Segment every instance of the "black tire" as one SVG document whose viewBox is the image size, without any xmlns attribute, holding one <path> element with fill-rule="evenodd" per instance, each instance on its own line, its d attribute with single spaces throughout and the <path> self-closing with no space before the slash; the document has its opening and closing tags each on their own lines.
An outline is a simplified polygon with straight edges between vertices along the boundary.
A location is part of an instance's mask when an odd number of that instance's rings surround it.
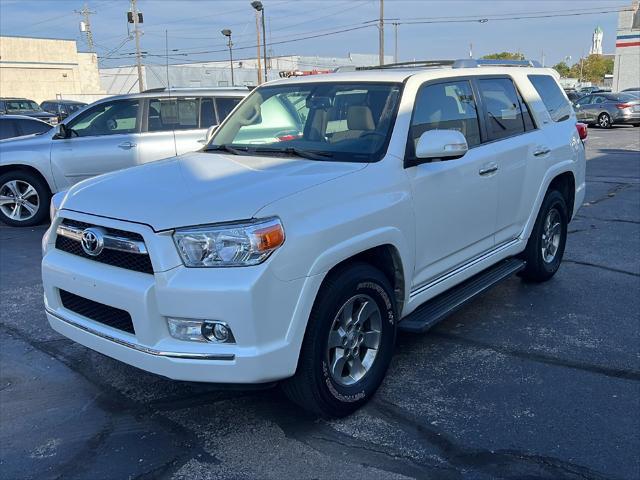
<svg viewBox="0 0 640 480">
<path fill-rule="evenodd" d="M 549 280 L 557 271 L 561 263 L 565 248 L 567 235 L 568 217 L 568 211 L 565 199 L 561 193 L 555 190 L 551 190 L 545 196 L 525 250 L 520 256 L 526 261 L 526 266 L 519 274 L 524 280 L 535 282 L 543 282 Z M 548 217 L 556 218 L 552 211 L 557 212 L 559 224 L 559 236 L 557 245 L 551 261 L 549 255 L 550 250 L 545 250 L 546 254 L 542 252 L 547 238 L 546 225 Z"/>
<path fill-rule="evenodd" d="M 597 123 L 600 128 L 608 129 L 612 128 L 612 124 L 611 117 L 606 113 L 601 113 L 598 117 Z"/>
<path fill-rule="evenodd" d="M 15 170 L 0 175 L 0 197 L 10 196 L 15 197 L 14 190 L 18 187 L 18 193 L 25 193 L 29 185 L 35 190 L 36 194 L 26 197 L 21 201 L 28 202 L 30 208 L 35 208 L 35 212 L 31 213 L 27 207 L 23 206 L 18 207 L 16 218 L 12 218 L 11 215 L 16 207 L 16 203 L 0 205 L 0 221 L 8 225 L 16 227 L 27 227 L 37 225 L 42 223 L 48 218 L 49 206 L 51 198 L 51 193 L 45 182 L 38 176 L 28 171 L 19 170 Z"/>
<path fill-rule="evenodd" d="M 290 399 L 305 409 L 326 418 L 346 416 L 359 408 L 372 397 L 382 382 L 392 357 L 395 343 L 397 316 L 393 290 L 387 278 L 377 269 L 366 263 L 353 263 L 338 270 L 326 279 L 317 297 L 310 316 L 302 346 L 296 374 L 282 383 L 283 390 Z M 355 298 L 368 298 L 367 302 L 374 301 L 380 315 L 380 334 L 375 355 L 368 369 L 359 380 L 350 385 L 345 385 L 336 380 L 331 372 L 330 358 L 332 354 L 328 344 L 330 332 L 335 334 L 339 330 L 333 330 L 343 307 Z M 361 349 L 352 350 L 360 355 L 370 355 L 365 344 L 360 344 Z M 349 352 L 339 347 L 334 351 Z M 347 362 L 346 369 L 351 369 Z"/>
</svg>

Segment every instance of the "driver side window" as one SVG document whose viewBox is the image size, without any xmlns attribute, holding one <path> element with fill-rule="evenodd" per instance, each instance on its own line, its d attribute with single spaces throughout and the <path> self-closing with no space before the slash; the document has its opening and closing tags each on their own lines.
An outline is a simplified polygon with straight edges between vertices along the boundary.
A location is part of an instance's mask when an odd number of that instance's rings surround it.
<svg viewBox="0 0 640 480">
<path fill-rule="evenodd" d="M 139 100 L 118 100 L 111 102 L 107 102 L 100 104 L 88 109 L 67 125 L 73 132 L 73 136 L 84 137 L 134 133 L 138 131 L 138 120 Z"/>
</svg>

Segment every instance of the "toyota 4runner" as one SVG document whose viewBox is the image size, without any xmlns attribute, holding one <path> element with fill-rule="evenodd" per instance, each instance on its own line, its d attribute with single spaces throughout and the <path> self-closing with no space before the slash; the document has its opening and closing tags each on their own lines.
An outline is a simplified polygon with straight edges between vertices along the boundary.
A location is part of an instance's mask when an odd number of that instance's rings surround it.
<svg viewBox="0 0 640 480">
<path fill-rule="evenodd" d="M 289 398 L 323 416 L 345 416 L 365 403 L 380 385 L 391 360 L 397 330 L 423 332 L 484 290 L 514 273 L 531 282 L 548 281 L 560 267 L 569 224 L 585 196 L 585 128 L 579 124 L 554 71 L 526 62 L 493 63 L 468 60 L 390 66 L 270 82 L 256 89 L 234 109 L 201 151 L 85 180 L 52 200 L 52 224 L 44 238 L 42 267 L 46 313 L 53 329 L 92 349 L 142 369 L 177 380 L 242 384 L 281 383 Z"/>
</svg>

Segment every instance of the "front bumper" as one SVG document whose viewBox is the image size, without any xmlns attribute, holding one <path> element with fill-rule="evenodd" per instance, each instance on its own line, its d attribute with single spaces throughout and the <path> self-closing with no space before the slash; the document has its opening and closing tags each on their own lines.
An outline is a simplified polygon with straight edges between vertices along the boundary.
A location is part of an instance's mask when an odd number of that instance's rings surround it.
<svg viewBox="0 0 640 480">
<path fill-rule="evenodd" d="M 176 380 L 221 383 L 264 383 L 288 377 L 294 374 L 306 323 L 320 279 L 308 277 L 290 281 L 281 281 L 271 274 L 267 263 L 255 267 L 237 268 L 187 268 L 176 264 L 175 258 L 153 259 L 154 252 L 177 254 L 170 236 L 157 234 L 143 226 L 73 214 L 76 220 L 142 234 L 153 261 L 154 274 L 146 274 L 104 264 L 58 250 L 53 246 L 55 234 L 49 235 L 42 263 L 42 272 L 47 316 L 51 326 L 61 334 L 87 347 L 141 369 Z M 235 344 L 183 341 L 170 336 L 166 317 L 223 321 L 229 325 L 235 337 Z M 92 320 L 64 307 L 60 297 L 60 289 L 87 299 L 126 311 L 131 317 L 135 332 L 131 334 Z"/>
</svg>

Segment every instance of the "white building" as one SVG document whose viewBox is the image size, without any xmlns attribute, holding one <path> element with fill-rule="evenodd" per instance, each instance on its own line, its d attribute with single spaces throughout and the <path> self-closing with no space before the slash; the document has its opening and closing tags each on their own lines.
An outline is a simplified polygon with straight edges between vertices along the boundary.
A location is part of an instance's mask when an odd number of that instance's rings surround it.
<svg viewBox="0 0 640 480">
<path fill-rule="evenodd" d="M 612 87 L 613 91 L 620 91 L 629 88 L 635 88 L 640 87 L 640 9 L 639 0 L 633 0 L 631 10 L 627 10 L 619 12 L 616 42 L 616 49 Z"/>
<path fill-rule="evenodd" d="M 231 86 L 231 73 L 229 61 L 206 62 L 169 65 L 168 74 L 169 79 L 167 83 L 167 67 L 160 65 L 145 65 L 143 69 L 143 79 L 146 89 L 165 87 L 169 84 L 172 88 L 181 87 L 208 87 Z M 287 56 L 277 56 L 268 59 L 268 79 L 273 80 L 281 77 L 281 72 L 304 71 L 302 72 L 332 70 L 340 66 L 365 66 L 378 64 L 378 54 L 350 54 L 346 57 L 329 57 L 293 55 Z M 135 66 L 122 66 L 124 67 L 106 68 L 100 69 L 100 79 L 102 88 L 110 94 L 120 94 L 138 91 L 138 84 L 137 70 Z M 257 85 L 257 59 L 245 59 L 233 61 L 235 85 Z M 385 56 L 385 63 L 392 63 L 393 56 Z"/>
</svg>

